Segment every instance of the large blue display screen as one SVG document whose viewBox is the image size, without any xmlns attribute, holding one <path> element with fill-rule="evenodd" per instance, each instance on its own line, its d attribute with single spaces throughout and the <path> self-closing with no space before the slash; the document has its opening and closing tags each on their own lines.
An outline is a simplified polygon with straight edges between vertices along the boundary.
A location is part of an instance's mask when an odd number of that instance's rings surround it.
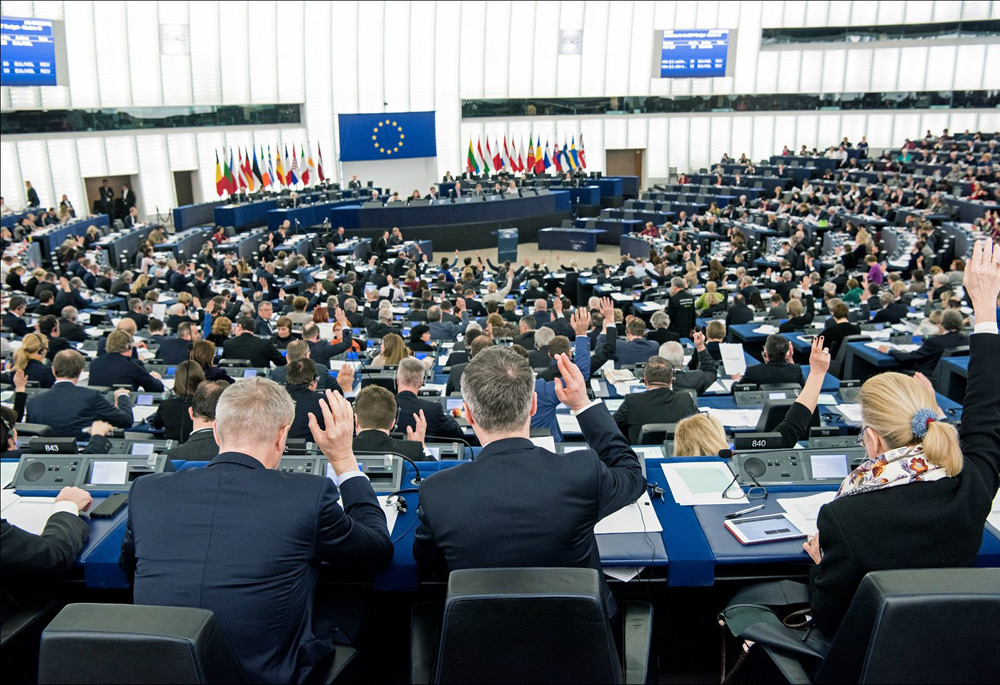
<svg viewBox="0 0 1000 685">
<path fill-rule="evenodd" d="M 725 77 L 726 73 L 730 35 L 730 29 L 692 30 L 668 30 L 662 31 L 662 39 L 660 61 L 660 78 L 669 78 Z"/>
<path fill-rule="evenodd" d="M 56 24 L 61 22 L 43 19 L 1 17 L 2 35 L 0 39 L 0 86 L 52 86 L 61 85 L 57 71 L 57 44 L 61 36 L 57 35 Z"/>
</svg>

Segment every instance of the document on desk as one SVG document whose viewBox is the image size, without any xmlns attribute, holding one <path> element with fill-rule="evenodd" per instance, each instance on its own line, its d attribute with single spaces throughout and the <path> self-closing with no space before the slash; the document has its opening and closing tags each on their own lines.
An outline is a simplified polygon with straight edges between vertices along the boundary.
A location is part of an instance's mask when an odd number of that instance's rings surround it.
<svg viewBox="0 0 1000 685">
<path fill-rule="evenodd" d="M 601 568 L 605 575 L 621 582 L 628 582 L 636 577 L 643 571 L 645 567 L 636 567 L 632 566 L 622 567 L 605 567 Z"/>
<path fill-rule="evenodd" d="M 18 466 L 18 462 L 5 462 L 0 465 L 0 488 L 6 488 L 12 481 Z"/>
<path fill-rule="evenodd" d="M 135 422 L 143 422 L 155 414 L 157 410 L 157 406 L 139 406 L 137 405 L 132 407 L 133 418 Z"/>
<path fill-rule="evenodd" d="M 764 324 L 752 330 L 756 333 L 768 335 L 776 334 L 779 330 L 777 326 L 772 325 L 768 324 Z"/>
<path fill-rule="evenodd" d="M 604 391 L 603 390 L 599 379 L 591 378 L 590 382 L 592 390 L 596 393 L 600 393 Z"/>
<path fill-rule="evenodd" d="M 739 485 L 734 482 L 734 474 L 724 462 L 686 462 L 680 463 L 663 464 L 662 468 L 672 495 L 677 503 L 684 506 L 745 503 L 748 501 Z M 728 486 L 729 498 L 723 498 L 723 492 Z"/>
<path fill-rule="evenodd" d="M 554 437 L 550 436 L 538 437 L 530 438 L 530 441 L 536 446 L 547 450 L 551 452 L 556 452 Z"/>
<path fill-rule="evenodd" d="M 706 391 L 706 393 L 713 393 L 726 394 L 731 392 L 734 381 L 733 379 L 720 378 L 711 385 Z"/>
<path fill-rule="evenodd" d="M 648 492 L 644 491 L 638 500 L 609 515 L 597 523 L 594 530 L 595 534 L 636 533 L 662 532 L 663 528 L 653 508 Z"/>
<path fill-rule="evenodd" d="M 720 409 L 708 408 L 702 410 L 719 420 L 724 426 L 731 427 L 756 427 L 760 419 L 762 413 L 762 409 Z"/>
<path fill-rule="evenodd" d="M 391 537 L 398 514 L 398 512 L 395 505 L 388 502 L 389 496 L 387 495 L 382 495 L 377 497 L 380 505 L 386 517 L 388 531 Z"/>
<path fill-rule="evenodd" d="M 739 343 L 732 344 L 728 343 L 720 343 L 719 346 L 724 368 L 726 374 L 732 376 L 745 374 L 746 369 L 746 358 L 745 360 L 743 345 Z"/>
<path fill-rule="evenodd" d="M 874 341 L 870 342 L 866 342 L 864 346 L 877 350 L 881 347 L 898 350 L 904 352 L 912 352 L 919 348 L 920 344 L 897 344 L 886 341 Z M 871 334 L 874 335 L 876 331 Z"/>
<path fill-rule="evenodd" d="M 52 507 L 55 501 L 55 497 L 20 497 L 11 490 L 0 490 L 2 513 L 3 518 L 13 525 L 27 532 L 39 535 L 43 532 L 46 523 L 52 512 Z"/>
<path fill-rule="evenodd" d="M 801 497 L 779 498 L 775 501 L 784 509 L 790 519 L 800 530 L 808 535 L 814 535 L 818 532 L 817 521 L 820 508 L 834 499 L 836 491 L 818 493 L 814 495 Z"/>
<path fill-rule="evenodd" d="M 160 379 L 162 384 L 166 390 L 172 390 L 174 386 L 174 378 L 164 378 L 166 377 Z"/>
<path fill-rule="evenodd" d="M 565 414 L 557 413 L 556 416 L 558 426 L 563 434 L 579 434 L 582 432 L 580 428 L 579 423 L 576 417 L 569 414 Z"/>
<path fill-rule="evenodd" d="M 817 404 L 822 405 L 837 405 L 837 400 L 835 396 L 829 393 L 820 393 L 817 400 Z"/>
<path fill-rule="evenodd" d="M 862 423 L 861 404 L 854 403 L 856 404 L 840 404 L 833 408 L 843 416 L 849 423 Z"/>
</svg>

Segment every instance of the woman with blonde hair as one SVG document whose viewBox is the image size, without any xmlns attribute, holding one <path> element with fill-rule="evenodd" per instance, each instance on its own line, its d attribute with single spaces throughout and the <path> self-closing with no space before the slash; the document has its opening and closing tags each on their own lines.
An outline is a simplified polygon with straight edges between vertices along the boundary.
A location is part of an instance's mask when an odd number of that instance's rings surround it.
<svg viewBox="0 0 1000 685">
<path fill-rule="evenodd" d="M 723 450 L 729 450 L 729 445 L 724 428 L 719 420 L 707 413 L 698 413 L 683 419 L 677 425 L 674 438 L 673 456 L 678 457 L 709 456 L 716 456 Z"/>
<path fill-rule="evenodd" d="M 700 312 L 705 312 L 723 303 L 724 299 L 722 295 L 717 291 L 718 286 L 715 281 L 710 280 L 705 285 L 705 292 L 700 295 L 695 304 L 695 308 Z"/>
<path fill-rule="evenodd" d="M 44 363 L 48 349 L 48 342 L 45 336 L 38 333 L 29 333 L 24 336 L 21 346 L 13 352 L 13 371 L 24 371 L 28 381 L 38 382 L 40 388 L 51 388 L 55 381 L 54 376 L 49 366 Z"/>
<path fill-rule="evenodd" d="M 225 342 L 229 339 L 232 334 L 232 321 L 227 317 L 221 316 L 213 320 L 212 325 L 212 332 L 205 338 L 210 341 L 217 347 L 222 347 Z"/>
<path fill-rule="evenodd" d="M 382 337 L 380 353 L 372 360 L 371 367 L 376 368 L 382 368 L 386 366 L 397 366 L 402 359 L 413 356 L 413 353 L 405 343 L 400 335 L 392 333 Z"/>
<path fill-rule="evenodd" d="M 149 276 L 145 273 L 140 273 L 137 278 L 133 282 L 129 292 L 136 297 L 144 297 L 149 289 Z"/>
</svg>

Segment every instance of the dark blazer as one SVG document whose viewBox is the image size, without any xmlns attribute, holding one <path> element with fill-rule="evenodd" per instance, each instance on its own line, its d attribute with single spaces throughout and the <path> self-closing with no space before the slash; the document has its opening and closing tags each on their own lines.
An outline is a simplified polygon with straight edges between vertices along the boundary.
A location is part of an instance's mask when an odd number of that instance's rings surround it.
<svg viewBox="0 0 1000 685">
<path fill-rule="evenodd" d="M 317 391 L 322 392 L 329 388 L 332 389 L 338 387 L 334 379 L 330 374 L 329 368 L 322 364 L 316 363 L 316 372 L 318 376 Z M 273 369 L 268 375 L 268 378 L 284 386 L 286 380 L 287 366 Z"/>
<path fill-rule="evenodd" d="M 497 440 L 484 447 L 476 460 L 438 473 L 420 483 L 419 521 L 413 548 L 414 559 L 422 570 L 441 574 L 458 569 L 504 567 L 587 567 L 602 570 L 593 528 L 599 520 L 638 499 L 644 487 L 640 463 L 604 406 L 593 406 L 578 415 L 585 440 L 593 448 L 559 456 L 521 438 Z M 615 614 L 614 601 L 602 577 L 603 593 L 610 613 Z"/>
<path fill-rule="evenodd" d="M 321 339 L 315 342 L 306 341 L 310 349 L 310 357 L 317 365 L 330 366 L 330 359 L 350 350 L 353 346 L 352 333 L 350 329 L 343 329 L 342 333 L 343 337 L 340 343 L 330 343 Z"/>
<path fill-rule="evenodd" d="M 613 417 L 621 433 L 627 436 L 630 444 L 638 444 L 640 431 L 643 425 L 654 423 L 674 423 L 698 412 L 690 395 L 685 392 L 677 392 L 670 388 L 654 388 L 640 394 L 631 394 L 626 397 Z"/>
<path fill-rule="evenodd" d="M 934 481 L 889 488 L 836 499 L 819 510 L 818 527 L 823 560 L 810 570 L 810 598 L 815 625 L 830 636 L 836 632 L 863 577 L 871 571 L 907 568 L 942 568 L 974 566 L 982 543 L 984 524 L 1000 481 L 1000 407 L 996 390 L 996 370 L 1000 364 L 1000 335 L 985 333 L 970 335 L 970 363 L 960 435 L 965 465 L 959 475 Z"/>
<path fill-rule="evenodd" d="M 795 364 L 791 364 L 783 359 L 778 361 L 761 364 L 748 367 L 740 382 L 744 383 L 767 384 L 790 383 L 797 383 L 801 386 L 804 385 L 804 378 L 801 367 Z"/>
<path fill-rule="evenodd" d="M 745 304 L 743 305 L 734 305 L 727 310 L 725 323 L 728 328 L 735 325 L 753 322 L 754 316 L 754 312 Z"/>
<path fill-rule="evenodd" d="M 908 311 L 906 305 L 898 302 L 894 302 L 877 311 L 872 318 L 872 323 L 885 323 L 894 324 L 899 323 L 905 318 Z"/>
<path fill-rule="evenodd" d="M 37 360 L 30 359 L 26 365 L 25 372 L 28 381 L 38 382 L 40 388 L 51 388 L 55 380 L 51 367 Z M 3 374 L 3 383 L 12 383 L 13 373 L 13 369 L 9 372 Z"/>
<path fill-rule="evenodd" d="M 40 536 L 23 530 L 5 521 L 0 519 L 0 544 L 4 552 L 0 560 L 0 573 L 3 579 L 2 588 L 8 599 L 4 599 L 5 611 L 9 603 L 25 601 L 37 594 L 44 593 L 46 588 L 39 581 L 71 570 L 89 535 L 89 525 L 78 516 L 65 512 L 56 512 L 48 518 Z"/>
<path fill-rule="evenodd" d="M 112 387 L 116 384 L 129 384 L 133 391 L 140 388 L 152 392 L 162 392 L 164 387 L 161 381 L 155 378 L 143 367 L 136 363 L 133 359 L 115 353 L 102 355 L 91 361 L 89 367 L 89 384 L 97 386 L 105 386 Z"/>
<path fill-rule="evenodd" d="M 397 394 L 398 416 L 395 431 L 405 433 L 407 427 L 415 427 L 414 414 L 423 409 L 427 424 L 426 435 L 428 439 L 435 438 L 454 438 L 466 442 L 466 438 L 456 420 L 451 416 L 445 414 L 444 409 L 439 401 L 418 398 L 414 393 L 407 391 Z"/>
<path fill-rule="evenodd" d="M 259 461 L 243 453 L 221 453 L 206 467 L 147 477 L 133 484 L 120 564 L 133 579 L 135 604 L 196 607 L 212 610 L 250 682 L 303 682 L 313 664 L 334 650 L 329 634 L 313 630 L 313 602 L 321 561 L 341 567 L 371 569 L 386 566 L 394 555 L 384 515 L 367 478 L 348 478 L 339 490 L 329 478 L 266 469 Z"/>
<path fill-rule="evenodd" d="M 616 347 L 616 368 L 620 368 L 622 365 L 631 364 L 644 363 L 650 357 L 658 354 L 659 344 L 654 341 L 641 338 L 637 338 L 632 340 L 617 340 Z"/>
<path fill-rule="evenodd" d="M 162 360 L 164 364 L 170 365 L 179 364 L 189 359 L 192 342 L 175 337 L 165 337 L 160 342 L 156 353 L 156 357 Z"/>
<path fill-rule="evenodd" d="M 48 351 L 46 354 L 46 358 L 51 361 L 52 361 L 58 352 L 72 348 L 68 340 L 60 336 L 54 337 L 48 336 Z"/>
<path fill-rule="evenodd" d="M 680 342 L 680 336 L 675 332 L 671 331 L 668 329 L 654 329 L 646 333 L 646 338 L 660 346 L 667 342 L 675 341 Z"/>
<path fill-rule="evenodd" d="M 119 397 L 117 408 L 98 391 L 92 388 L 75 385 L 67 381 L 57 382 L 51 389 L 35 395 L 27 402 L 27 420 L 34 423 L 40 423 L 51 427 L 55 437 L 70 437 L 87 438 L 82 429 L 90 427 L 94 420 L 103 420 L 118 428 L 131 428 L 133 421 L 130 398 L 126 395 Z"/>
<path fill-rule="evenodd" d="M 849 322 L 834 323 L 825 327 L 822 333 L 824 339 L 824 343 L 829 350 L 832 358 L 836 358 L 840 347 L 845 337 L 853 335 L 861 335 L 861 329 L 857 324 Z"/>
<path fill-rule="evenodd" d="M 276 366 L 282 366 L 286 364 L 286 360 L 271 341 L 259 338 L 248 332 L 244 332 L 240 335 L 226 341 L 223 345 L 223 357 L 230 359 L 248 359 L 252 367 L 270 367 L 270 362 L 274 362 Z"/>
<path fill-rule="evenodd" d="M 23 319 L 11 312 L 7 311 L 2 314 L 2 326 L 11 330 L 17 338 L 22 338 L 32 330 Z"/>
<path fill-rule="evenodd" d="M 969 337 L 961 333 L 955 332 L 948 332 L 940 335 L 927 338 L 920 347 L 912 352 L 906 352 L 893 349 L 889 349 L 889 354 L 896 359 L 908 364 L 914 371 L 918 371 L 929 377 L 935 370 L 937 364 L 945 350 L 955 347 L 969 345 Z"/>
<path fill-rule="evenodd" d="M 192 421 L 188 413 L 193 397 L 173 396 L 159 403 L 156 413 L 151 416 L 149 420 L 150 425 L 158 429 L 164 429 L 164 438 L 181 442 L 187 441 L 192 429 Z"/>
<path fill-rule="evenodd" d="M 308 414 L 313 413 L 316 417 L 320 428 L 323 429 L 324 425 L 323 417 L 319 402 L 322 396 L 319 392 L 311 390 L 306 386 L 290 386 L 286 385 L 285 389 L 295 403 L 295 416 L 288 435 L 288 438 L 312 440 L 312 435 L 308 423 Z"/>
<path fill-rule="evenodd" d="M 191 432 L 184 443 L 166 451 L 166 456 L 172 460 L 207 461 L 214 459 L 219 454 L 219 447 L 215 440 L 213 431 L 209 428 Z"/>
<path fill-rule="evenodd" d="M 89 339 L 84 329 L 81 325 L 70 321 L 64 318 L 59 319 L 60 336 L 72 342 L 84 342 Z"/>
<path fill-rule="evenodd" d="M 366 430 L 358 433 L 353 440 L 353 447 L 355 451 L 373 452 L 388 451 L 401 454 L 415 461 L 434 461 L 433 457 L 426 454 L 421 443 L 413 441 L 396 439 L 379 430 Z"/>
<path fill-rule="evenodd" d="M 453 364 L 446 383 L 446 395 L 449 395 L 454 392 L 459 392 L 461 389 L 461 378 L 468 363 L 468 362 L 463 363 Z M 548 358 L 546 353 L 546 359 Z"/>
<path fill-rule="evenodd" d="M 714 359 L 706 346 L 706 350 L 699 352 L 697 356 L 698 362 L 697 369 L 674 369 L 673 390 L 692 389 L 700 396 L 704 394 L 717 378 L 718 361 Z"/>
</svg>

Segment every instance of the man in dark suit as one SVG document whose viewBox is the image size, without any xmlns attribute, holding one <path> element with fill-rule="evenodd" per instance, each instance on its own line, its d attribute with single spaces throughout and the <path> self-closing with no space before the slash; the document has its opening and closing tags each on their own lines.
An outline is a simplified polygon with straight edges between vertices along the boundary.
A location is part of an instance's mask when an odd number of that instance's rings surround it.
<svg viewBox="0 0 1000 685">
<path fill-rule="evenodd" d="M 85 342 L 88 338 L 84 328 L 77 323 L 78 315 L 78 310 L 72 306 L 67 306 L 62 308 L 59 323 L 60 332 L 62 337 L 72 342 Z"/>
<path fill-rule="evenodd" d="M 896 324 L 901 322 L 906 316 L 908 309 L 906 305 L 901 302 L 897 301 L 891 292 L 886 291 L 881 294 L 879 300 L 881 307 L 874 315 L 871 320 L 871 323 L 875 323 Z"/>
<path fill-rule="evenodd" d="M 73 306 L 80 310 L 88 308 L 91 302 L 82 296 L 79 290 L 83 285 L 82 279 L 75 277 L 68 281 L 65 277 L 60 280 L 60 289 L 56 291 L 55 304 L 56 308 L 61 312 L 62 308 L 69 306 Z"/>
<path fill-rule="evenodd" d="M 768 336 L 764 346 L 763 355 L 765 363 L 748 367 L 742 376 L 733 376 L 738 381 L 744 383 L 767 384 L 796 383 L 800 386 L 804 385 L 804 376 L 800 366 L 792 362 L 793 356 L 793 350 L 791 342 L 782 335 L 774 334 Z"/>
<path fill-rule="evenodd" d="M 381 309 L 378 314 L 378 320 L 374 321 L 368 320 L 367 333 L 368 338 L 381 338 L 389 334 L 394 333 L 401 336 L 401 330 L 390 325 L 393 319 L 393 315 L 391 309 Z"/>
<path fill-rule="evenodd" d="M 129 215 L 132 209 L 136 207 L 136 197 L 134 193 L 127 184 L 122 184 L 122 206 L 124 215 Z"/>
<path fill-rule="evenodd" d="M 307 439 L 311 437 L 309 426 L 309 415 L 312 414 L 321 419 L 320 402 L 322 395 L 317 391 L 318 381 L 317 365 L 310 359 L 303 358 L 295 360 L 288 364 L 285 376 L 285 388 L 295 404 L 295 414 L 288 434 L 288 438 L 299 439 Z"/>
<path fill-rule="evenodd" d="M 273 315 L 273 304 L 269 301 L 264 300 L 258 306 L 258 315 L 255 321 L 254 333 L 259 336 L 274 336 L 274 331 L 271 324 L 271 319 Z"/>
<path fill-rule="evenodd" d="M 187 439 L 183 444 L 166 451 L 166 456 L 172 460 L 205 461 L 214 459 L 219 454 L 219 448 L 214 435 L 216 408 L 220 396 L 229 384 L 219 381 L 207 381 L 199 384 L 188 411 L 192 424 L 192 429 Z"/>
<path fill-rule="evenodd" d="M 127 330 L 117 329 L 108 336 L 105 347 L 105 354 L 94 359 L 89 365 L 89 383 L 96 386 L 112 387 L 119 384 L 128 384 L 134 392 L 140 388 L 150 392 L 162 392 L 164 388 L 158 373 L 148 371 L 133 359 L 134 338 Z"/>
<path fill-rule="evenodd" d="M 673 365 L 674 372 L 672 386 L 673 390 L 694 390 L 698 396 L 703 395 L 716 380 L 717 376 L 718 363 L 709 352 L 706 345 L 704 334 L 696 330 L 693 334 L 693 341 L 696 348 L 697 368 L 689 369 L 684 367 L 684 351 L 682 346 L 679 342 L 673 341 L 668 342 L 661 346 L 659 356 L 664 358 Z"/>
<path fill-rule="evenodd" d="M 734 325 L 752 322 L 754 318 L 753 310 L 747 305 L 744 295 L 740 294 L 733 294 L 732 303 L 727 311 L 725 323 L 728 328 Z"/>
<path fill-rule="evenodd" d="M 642 363 L 652 356 L 658 354 L 659 344 L 645 338 L 646 330 L 645 322 L 638 317 L 633 317 L 626 323 L 626 340 L 617 342 L 616 349 L 616 368 L 626 365 Z"/>
<path fill-rule="evenodd" d="M 470 360 L 481 351 L 493 346 L 494 342 L 491 336 L 480 333 L 469 342 L 467 346 L 467 355 L 463 355 L 465 359 Z M 460 386 L 461 378 L 465 368 L 467 367 L 468 361 L 453 363 L 446 384 L 446 395 L 449 395 L 460 390 Z M 452 356 L 457 359 L 461 353 L 452 352 Z M 546 358 L 545 363 L 548 363 L 548 355 L 546 351 Z"/>
<path fill-rule="evenodd" d="M 416 428 L 416 421 L 413 417 L 422 411 L 427 423 L 425 435 L 432 439 L 456 439 L 464 442 L 466 438 L 454 417 L 446 415 L 440 402 L 435 399 L 427 400 L 417 397 L 424 380 L 425 368 L 421 361 L 413 357 L 408 357 L 401 360 L 396 373 L 397 397 L 399 412 L 396 428 L 397 432 L 406 432 L 407 428 Z"/>
<path fill-rule="evenodd" d="M 672 390 L 673 376 L 673 365 L 661 356 L 652 356 L 647 360 L 643 370 L 646 393 L 628 395 L 615 413 L 613 417 L 620 431 L 627 436 L 631 444 L 639 444 L 639 435 L 643 425 L 653 423 L 675 423 L 681 419 L 696 413 L 697 409 L 689 393 Z"/>
<path fill-rule="evenodd" d="M 223 357 L 230 359 L 248 359 L 251 366 L 269 368 L 272 361 L 277 366 L 285 365 L 286 361 L 272 341 L 256 337 L 253 332 L 255 327 L 254 320 L 248 316 L 238 319 L 234 328 L 235 337 L 226 341 L 223 346 Z"/>
<path fill-rule="evenodd" d="M 577 416 L 590 450 L 575 451 L 571 460 L 533 445 L 528 439 L 531 417 L 536 407 L 534 378 L 526 361 L 511 349 L 497 345 L 475 356 L 462 376 L 466 416 L 484 447 L 475 461 L 440 472 L 420 485 L 419 521 L 412 552 L 421 571 L 440 574 L 463 568 L 517 567 L 578 567 L 602 569 L 593 527 L 599 520 L 636 500 L 645 489 L 640 463 L 601 402 L 588 400 L 585 377 L 566 355 L 558 359 L 562 381 L 556 384 L 556 395 Z M 602 579 L 603 593 L 610 616 L 616 613 L 614 599 Z M 512 531 L 531 531 L 531 535 L 515 535 Z"/>
<path fill-rule="evenodd" d="M 177 293 L 184 292 L 189 292 L 189 284 L 193 279 L 188 273 L 188 266 L 184 261 L 177 264 L 177 269 L 170 275 L 169 282 L 170 289 Z"/>
<path fill-rule="evenodd" d="M 105 421 L 118 428 L 131 428 L 133 421 L 129 392 L 121 389 L 114 393 L 114 404 L 110 403 L 98 390 L 77 385 L 84 368 L 84 357 L 74 350 L 65 350 L 56 355 L 52 365 L 52 370 L 56 380 L 52 388 L 33 396 L 27 403 L 27 421 L 51 426 L 54 437 L 74 437 L 85 440 L 88 436 L 83 430 L 90 428 L 95 420 Z"/>
<path fill-rule="evenodd" d="M 932 376 L 944 351 L 956 347 L 969 345 L 969 338 L 960 332 L 962 328 L 963 318 L 960 310 L 950 309 L 944 312 L 939 326 L 941 334 L 927 338 L 919 348 L 911 352 L 906 352 L 898 349 L 885 346 L 879 347 L 879 351 L 890 355 L 896 359 L 905 363 L 915 371 L 921 372 L 928 377 Z"/>
<path fill-rule="evenodd" d="M 434 457 L 427 453 L 423 445 L 426 426 L 426 419 L 419 414 L 415 418 L 415 428 L 408 428 L 406 432 L 407 438 L 403 440 L 390 437 L 390 432 L 397 419 L 398 406 L 395 398 L 389 390 L 379 386 L 372 385 L 364 388 L 358 393 L 354 405 L 357 433 L 353 441 L 353 447 L 356 452 L 391 452 L 403 455 L 415 461 L 433 461 Z"/>
<path fill-rule="evenodd" d="M 193 343 L 201 338 L 201 331 L 197 325 L 189 321 L 184 321 L 178 324 L 176 337 L 167 337 L 162 339 L 156 352 L 156 357 L 166 364 L 170 365 L 177 364 L 188 360 Z"/>
<path fill-rule="evenodd" d="M 353 345 L 352 332 L 348 325 L 341 328 L 341 341 L 331 343 L 321 339 L 319 327 L 315 324 L 307 324 L 303 329 L 303 341 L 307 343 L 309 348 L 309 356 L 320 366 L 329 367 L 331 359 L 351 349 Z M 288 350 L 292 348 L 290 342 Z"/>
<path fill-rule="evenodd" d="M 62 351 L 72 349 L 69 341 L 62 337 L 58 318 L 54 315 L 44 315 L 39 319 L 37 324 L 38 332 L 47 337 L 48 351 L 46 356 L 49 360 L 53 360 L 58 353 Z"/>
<path fill-rule="evenodd" d="M 115 195 L 112 187 L 107 179 L 103 179 L 101 187 L 99 189 L 99 206 L 101 212 L 108 215 L 111 220 L 114 220 L 114 213 Z"/>
<path fill-rule="evenodd" d="M 9 329 L 17 338 L 21 338 L 32 330 L 22 318 L 26 311 L 26 298 L 16 295 L 10 298 L 7 309 L 2 316 L 2 324 L 5 329 Z"/>
<path fill-rule="evenodd" d="M 363 570 L 385 567 L 394 554 L 385 519 L 368 479 L 360 471 L 351 447 L 353 420 L 350 404 L 330 391 L 313 424 L 312 436 L 333 469 L 335 479 L 309 474 L 285 474 L 277 471 L 296 409 L 284 389 L 271 381 L 257 376 L 229 386 L 218 399 L 215 430 L 220 452 L 208 467 L 141 479 L 132 486 L 120 564 L 133 579 L 135 604 L 205 608 L 212 611 L 250 682 L 304 682 L 317 662 L 332 653 L 336 642 L 353 643 L 361 616 L 344 604 L 321 602 L 314 612 L 314 595 L 322 561 L 334 562 L 340 568 Z"/>
</svg>

